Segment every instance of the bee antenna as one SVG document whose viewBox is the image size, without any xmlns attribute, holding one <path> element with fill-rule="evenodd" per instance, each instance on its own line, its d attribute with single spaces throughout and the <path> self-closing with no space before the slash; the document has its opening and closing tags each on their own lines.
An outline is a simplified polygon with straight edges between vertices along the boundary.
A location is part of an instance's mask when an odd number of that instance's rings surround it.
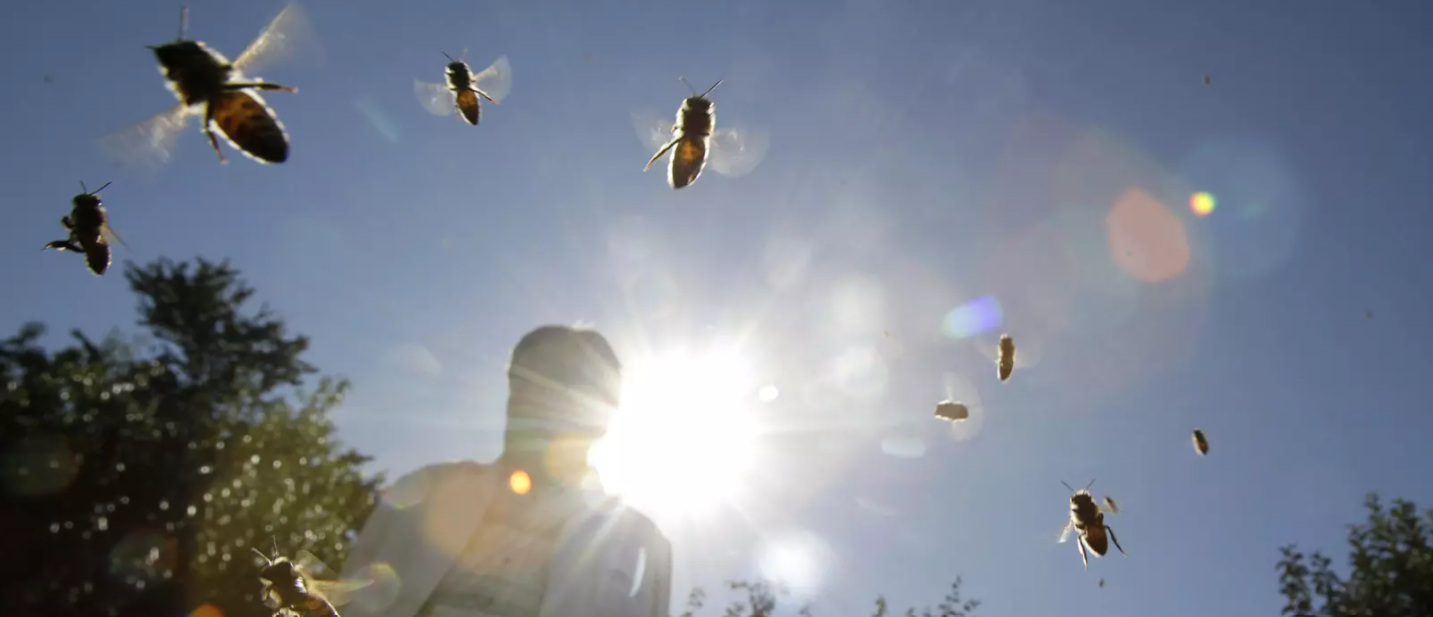
<svg viewBox="0 0 1433 617">
<path fill-rule="evenodd" d="M 187 5 L 181 7 L 181 14 L 179 32 L 178 40 L 183 41 L 186 34 L 187 34 L 188 13 L 188 9 Z"/>
<path fill-rule="evenodd" d="M 1092 478 L 1092 479 L 1089 484 L 1088 483 L 1084 490 L 1087 490 L 1092 486 L 1095 481 L 1096 480 Z"/>
<path fill-rule="evenodd" d="M 267 556 L 260 551 L 255 547 L 251 547 L 251 550 L 261 557 L 268 564 L 272 565 L 272 560 Z"/>
<path fill-rule="evenodd" d="M 113 182 L 107 182 L 95 190 L 88 194 L 97 194 L 103 190 Z M 83 183 L 82 184 L 82 188 L 84 188 Z"/>
<path fill-rule="evenodd" d="M 441 52 L 446 58 L 450 60 L 450 62 L 455 62 L 455 60 L 451 58 L 452 57 L 445 53 L 447 52 Z"/>
<path fill-rule="evenodd" d="M 706 91 L 701 96 L 705 97 L 706 96 L 722 83 L 724 82 L 724 78 L 717 82 Z"/>
<path fill-rule="evenodd" d="M 689 90 L 691 90 L 693 96 L 697 96 L 695 91 L 691 84 L 686 80 L 684 76 L 679 76 L 679 80 L 683 83 L 688 86 Z"/>
<path fill-rule="evenodd" d="M 1062 480 L 1061 479 L 1062 484 L 1073 493 L 1075 491 L 1069 484 Z"/>
</svg>

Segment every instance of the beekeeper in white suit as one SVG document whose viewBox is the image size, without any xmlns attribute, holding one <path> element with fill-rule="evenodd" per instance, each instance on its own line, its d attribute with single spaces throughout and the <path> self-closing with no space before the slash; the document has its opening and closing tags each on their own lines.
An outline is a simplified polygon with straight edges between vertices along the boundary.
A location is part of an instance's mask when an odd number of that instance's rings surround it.
<svg viewBox="0 0 1433 617">
<path fill-rule="evenodd" d="M 503 452 L 494 463 L 458 462 L 430 465 L 404 476 L 383 492 L 383 498 L 364 525 L 343 567 L 342 578 L 373 580 L 340 608 L 343 617 L 668 617 L 671 577 L 670 544 L 650 519 L 604 493 L 586 458 L 591 445 L 605 434 L 607 424 L 620 401 L 621 367 L 609 343 L 596 331 L 560 326 L 544 326 L 525 335 L 514 349 L 508 371 L 510 392 Z"/>
</svg>

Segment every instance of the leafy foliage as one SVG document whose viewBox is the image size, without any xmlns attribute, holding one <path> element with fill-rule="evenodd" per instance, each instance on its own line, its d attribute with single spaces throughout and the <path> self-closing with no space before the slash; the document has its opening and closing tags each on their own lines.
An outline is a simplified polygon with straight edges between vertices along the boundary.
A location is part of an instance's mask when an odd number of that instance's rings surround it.
<svg viewBox="0 0 1433 617">
<path fill-rule="evenodd" d="M 140 322 L 157 341 L 146 348 L 113 335 L 99 345 L 74 330 L 72 344 L 52 353 L 38 345 L 45 327 L 30 323 L 0 345 L 0 528 L 5 529 L 8 558 L 0 572 L 0 615 L 186 615 L 207 604 L 229 617 L 255 617 L 272 612 L 260 603 L 254 547 L 271 553 L 274 544 L 287 555 L 306 548 L 332 565 L 343 559 L 348 536 L 372 509 L 381 477 L 363 479 L 359 467 L 369 458 L 338 446 L 328 412 L 339 403 L 350 384 L 324 376 L 310 392 L 298 389 L 316 369 L 301 360 L 308 339 L 286 334 L 283 322 L 264 308 L 250 314 L 243 307 L 254 293 L 227 264 L 199 260 L 195 268 L 163 260 L 141 268 L 129 266 L 125 276 L 139 299 Z"/>
<path fill-rule="evenodd" d="M 1343 579 L 1331 569 L 1332 560 L 1317 551 L 1307 557 L 1292 544 L 1281 548 L 1282 557 L 1279 563 L 1281 592 L 1287 600 L 1281 614 L 1299 617 L 1349 617 L 1356 616 L 1401 617 L 1428 617 L 1433 614 L 1433 546 L 1430 542 L 1430 531 L 1433 527 L 1433 510 L 1428 510 L 1420 517 L 1413 503 L 1396 498 L 1392 508 L 1385 511 L 1376 494 L 1369 494 L 1365 501 L 1369 519 L 1364 525 L 1349 525 L 1349 575 Z"/>
<path fill-rule="evenodd" d="M 770 617 L 775 613 L 779 597 L 789 594 L 788 588 L 780 582 L 764 581 L 732 581 L 727 583 L 728 589 L 746 597 L 727 606 L 723 617 Z M 957 577 L 941 603 L 933 610 L 928 606 L 919 613 L 913 608 L 908 609 L 901 617 L 972 617 L 982 602 L 973 599 L 962 601 L 961 591 L 962 579 Z M 700 588 L 695 588 L 689 593 L 686 610 L 679 617 L 694 617 L 706 603 L 706 592 Z M 872 617 L 891 617 L 887 600 L 882 596 L 878 596 L 875 601 L 876 607 Z M 813 617 L 813 608 L 808 604 L 797 610 L 800 617 Z"/>
</svg>

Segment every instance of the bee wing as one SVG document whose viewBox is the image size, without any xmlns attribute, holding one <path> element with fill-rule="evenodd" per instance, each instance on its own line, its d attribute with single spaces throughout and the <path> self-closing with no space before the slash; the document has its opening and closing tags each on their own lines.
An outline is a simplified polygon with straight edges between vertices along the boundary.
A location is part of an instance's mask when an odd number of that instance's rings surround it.
<svg viewBox="0 0 1433 617">
<path fill-rule="evenodd" d="M 739 128 L 719 128 L 714 131 L 711 139 L 710 164 L 715 171 L 730 177 L 742 176 L 753 170 L 764 158 L 770 143 L 770 134 L 767 130 Z"/>
<path fill-rule="evenodd" d="M 119 166 L 130 165 L 152 169 L 158 168 L 169 161 L 180 131 L 187 123 L 190 110 L 181 104 L 161 112 L 150 118 L 105 135 L 98 140 L 98 146 Z"/>
<path fill-rule="evenodd" d="M 340 606 L 350 602 L 353 593 L 369 586 L 374 581 L 361 579 L 343 580 L 317 580 L 311 579 L 307 581 L 309 589 L 321 595 L 335 606 Z"/>
<path fill-rule="evenodd" d="M 453 113 L 455 104 L 454 95 L 446 86 L 442 84 L 421 81 L 414 79 L 414 93 L 423 108 L 434 115 L 447 115 Z"/>
<path fill-rule="evenodd" d="M 323 63 L 323 49 L 319 44 L 305 12 L 299 4 L 291 3 L 275 16 L 255 40 L 244 50 L 232 65 L 239 71 L 250 75 L 281 60 L 300 59 L 306 64 L 316 66 Z"/>
<path fill-rule="evenodd" d="M 1104 507 L 1101 509 L 1112 513 L 1118 513 L 1119 511 L 1118 507 L 1115 501 L 1110 497 L 1106 496 L 1104 500 Z"/>
<path fill-rule="evenodd" d="M 372 584 L 373 580 L 359 579 L 335 580 L 320 580 L 314 577 L 332 577 L 336 574 L 316 556 L 305 550 L 300 550 L 295 553 L 294 565 L 305 578 L 306 584 L 310 590 L 318 593 L 335 606 L 345 604 L 351 599 L 351 594 Z"/>
<path fill-rule="evenodd" d="M 101 237 L 104 242 L 111 245 L 117 243 L 123 246 L 128 250 L 132 251 L 133 250 L 119 235 L 110 225 L 106 224 L 101 227 Z"/>
<path fill-rule="evenodd" d="M 511 67 L 507 57 L 503 55 L 496 59 L 493 64 L 475 75 L 473 82 L 473 87 L 485 94 L 495 102 L 499 102 L 506 98 L 510 92 L 512 83 Z"/>
<path fill-rule="evenodd" d="M 1045 351 L 1044 337 L 1038 333 L 1031 334 L 1027 332 L 1014 340 L 1015 346 L 1015 368 L 1030 368 L 1036 366 L 1043 358 Z M 972 342 L 980 352 L 984 356 L 991 362 L 998 362 L 1000 358 L 999 341 L 998 333 L 986 332 L 969 337 Z"/>
<path fill-rule="evenodd" d="M 649 112 L 637 112 L 631 114 L 631 120 L 638 137 L 649 151 L 657 151 L 666 146 L 673 139 L 674 121 L 671 116 L 662 116 Z"/>
<path fill-rule="evenodd" d="M 1065 543 L 1068 539 L 1071 532 L 1074 529 L 1073 522 L 1067 522 L 1063 528 L 1059 536 L 1057 543 Z"/>
<path fill-rule="evenodd" d="M 331 577 L 335 575 L 333 571 L 320 559 L 307 550 L 298 550 L 292 562 L 296 568 L 307 577 L 321 576 L 322 577 Z"/>
</svg>

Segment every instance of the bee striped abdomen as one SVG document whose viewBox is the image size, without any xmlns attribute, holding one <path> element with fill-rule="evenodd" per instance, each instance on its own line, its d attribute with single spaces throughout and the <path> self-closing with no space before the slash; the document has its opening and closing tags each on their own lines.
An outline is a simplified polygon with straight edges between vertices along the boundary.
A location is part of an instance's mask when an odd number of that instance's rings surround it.
<svg viewBox="0 0 1433 617">
<path fill-rule="evenodd" d="M 112 249 L 101 238 L 96 241 L 84 242 L 82 245 L 84 248 L 87 266 L 92 273 L 98 276 L 102 276 L 107 270 L 111 264 Z"/>
<path fill-rule="evenodd" d="M 691 136 L 680 140 L 674 147 L 669 166 L 669 181 L 673 188 L 682 188 L 689 185 L 696 180 L 704 168 L 707 157 L 707 138 Z"/>
<path fill-rule="evenodd" d="M 456 105 L 460 119 L 461 118 L 470 124 L 475 126 L 479 124 L 481 111 L 477 93 L 470 89 L 461 90 L 456 93 Z"/>
<path fill-rule="evenodd" d="M 1107 553 L 1108 547 L 1108 536 L 1106 535 L 1102 520 L 1096 524 L 1090 525 L 1086 530 L 1085 541 L 1090 550 L 1098 556 L 1103 556 Z"/>
<path fill-rule="evenodd" d="M 245 90 L 228 90 L 210 102 L 212 120 L 222 134 L 238 149 L 254 158 L 267 163 L 284 163 L 287 159 L 289 148 L 288 138 L 282 125 L 272 111 L 255 93 Z"/>
</svg>

